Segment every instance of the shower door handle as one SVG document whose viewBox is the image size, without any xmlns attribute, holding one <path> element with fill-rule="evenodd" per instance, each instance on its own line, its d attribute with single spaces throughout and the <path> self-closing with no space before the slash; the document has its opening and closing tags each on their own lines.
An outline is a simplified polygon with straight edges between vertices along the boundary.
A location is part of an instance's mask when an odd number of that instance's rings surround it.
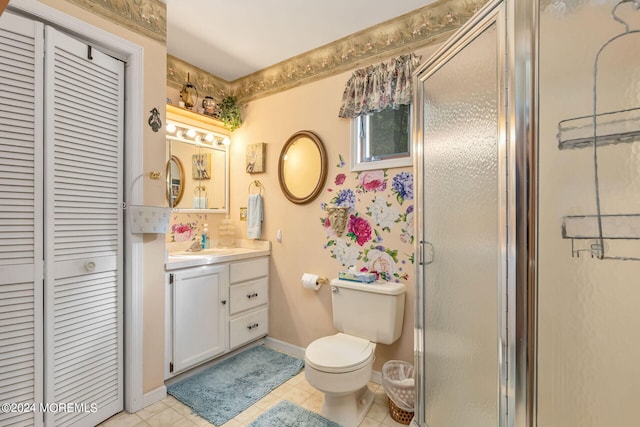
<svg viewBox="0 0 640 427">
<path fill-rule="evenodd" d="M 432 244 L 426 241 L 420 241 L 420 264 L 427 265 L 431 264 L 434 260 L 434 248 Z"/>
</svg>

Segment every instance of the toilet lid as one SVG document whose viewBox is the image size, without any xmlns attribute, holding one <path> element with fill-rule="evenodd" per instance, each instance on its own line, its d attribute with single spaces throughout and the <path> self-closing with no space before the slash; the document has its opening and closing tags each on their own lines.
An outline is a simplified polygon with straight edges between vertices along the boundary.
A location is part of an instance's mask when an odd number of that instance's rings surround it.
<svg viewBox="0 0 640 427">
<path fill-rule="evenodd" d="M 364 339 L 348 335 L 341 333 L 335 335 L 321 338 L 313 342 L 306 348 L 305 355 L 306 363 L 314 368 L 324 372 L 349 372 L 360 368 L 370 362 L 373 356 L 375 345 Z"/>
</svg>

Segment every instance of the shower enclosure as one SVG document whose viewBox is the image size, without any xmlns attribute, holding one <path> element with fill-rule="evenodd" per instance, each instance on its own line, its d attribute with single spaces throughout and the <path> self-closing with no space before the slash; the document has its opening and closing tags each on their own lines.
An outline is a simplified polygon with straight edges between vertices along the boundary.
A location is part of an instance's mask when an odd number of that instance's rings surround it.
<svg viewBox="0 0 640 427">
<path fill-rule="evenodd" d="M 507 425 L 509 377 L 509 324 L 508 299 L 514 286 L 514 243 L 513 203 L 515 166 L 509 128 L 507 79 L 506 6 L 502 1 L 488 5 L 417 72 L 416 97 L 418 156 L 417 172 L 418 216 L 418 299 L 422 301 L 416 309 L 416 327 L 423 351 L 418 351 L 418 394 L 423 397 L 416 412 L 416 419 L 430 426 L 490 426 Z"/>
<path fill-rule="evenodd" d="M 417 264 L 415 333 L 417 398 L 413 425 L 435 427 L 482 426 L 576 426 L 587 427 L 639 425 L 640 344 L 636 343 L 640 322 L 640 196 L 640 91 L 640 3 L 636 1 L 569 0 L 514 1 L 490 1 L 417 71 L 415 79 L 414 130 L 417 207 Z"/>
</svg>

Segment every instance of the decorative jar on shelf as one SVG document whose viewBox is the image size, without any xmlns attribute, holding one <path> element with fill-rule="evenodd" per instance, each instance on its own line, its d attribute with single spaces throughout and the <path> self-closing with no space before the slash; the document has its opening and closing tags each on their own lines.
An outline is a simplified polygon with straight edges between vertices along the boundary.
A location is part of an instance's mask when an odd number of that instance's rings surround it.
<svg viewBox="0 0 640 427">
<path fill-rule="evenodd" d="M 210 96 L 205 96 L 205 97 L 202 102 L 203 113 L 210 116 L 214 115 L 215 107 L 216 103 L 214 99 Z"/>
</svg>

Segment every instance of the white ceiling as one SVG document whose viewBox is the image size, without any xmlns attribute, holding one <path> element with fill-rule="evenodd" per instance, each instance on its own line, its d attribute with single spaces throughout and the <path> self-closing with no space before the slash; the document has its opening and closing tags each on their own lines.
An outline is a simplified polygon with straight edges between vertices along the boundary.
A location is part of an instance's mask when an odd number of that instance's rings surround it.
<svg viewBox="0 0 640 427">
<path fill-rule="evenodd" d="M 228 81 L 234 80 L 359 31 L 429 4 L 435 0 L 323 0 L 319 1 L 297 0 L 163 0 L 167 5 L 167 45 L 168 53 Z"/>
</svg>

